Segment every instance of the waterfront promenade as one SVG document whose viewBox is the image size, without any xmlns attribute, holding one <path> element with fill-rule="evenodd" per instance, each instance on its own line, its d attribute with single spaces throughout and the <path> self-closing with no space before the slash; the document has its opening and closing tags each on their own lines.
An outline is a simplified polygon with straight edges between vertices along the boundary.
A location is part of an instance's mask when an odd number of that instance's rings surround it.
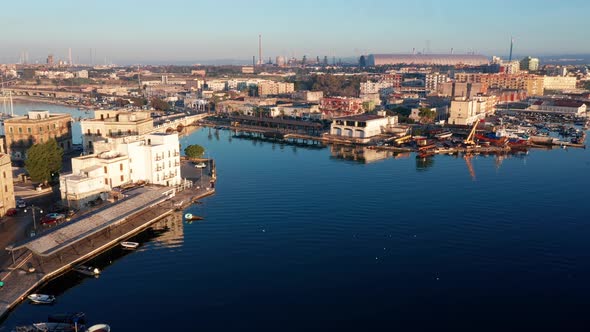
<svg viewBox="0 0 590 332">
<path fill-rule="evenodd" d="M 159 220 L 179 210 L 183 209 L 199 199 L 211 195 L 215 192 L 213 185 L 215 178 L 212 160 L 203 172 L 200 181 L 207 185 L 201 186 L 192 181 L 187 181 L 188 186 L 184 188 L 174 188 L 158 186 L 141 187 L 125 193 L 126 197 L 114 203 L 84 215 L 43 234 L 14 244 L 7 249 L 13 256 L 13 264 L 7 269 L 0 272 L 0 280 L 5 284 L 0 291 L 0 318 L 4 317 L 7 313 L 38 287 L 69 270 L 74 266 L 88 260 L 134 235 L 143 231 Z M 190 163 L 184 162 L 182 169 L 188 178 L 197 173 Z"/>
</svg>

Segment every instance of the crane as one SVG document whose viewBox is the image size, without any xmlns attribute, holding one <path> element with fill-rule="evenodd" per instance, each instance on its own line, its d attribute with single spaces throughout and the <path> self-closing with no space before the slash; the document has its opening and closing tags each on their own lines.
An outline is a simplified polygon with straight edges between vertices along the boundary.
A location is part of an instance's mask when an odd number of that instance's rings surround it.
<svg viewBox="0 0 590 332">
<path fill-rule="evenodd" d="M 475 143 L 474 139 L 477 127 L 479 123 L 479 121 L 475 121 L 473 126 L 468 136 L 464 141 L 463 143 L 467 145 L 475 145 Z"/>
</svg>

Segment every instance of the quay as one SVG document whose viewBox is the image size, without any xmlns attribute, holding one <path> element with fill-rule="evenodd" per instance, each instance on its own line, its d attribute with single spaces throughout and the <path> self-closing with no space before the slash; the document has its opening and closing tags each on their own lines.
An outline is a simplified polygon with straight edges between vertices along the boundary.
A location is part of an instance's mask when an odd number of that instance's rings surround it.
<svg viewBox="0 0 590 332">
<path fill-rule="evenodd" d="M 198 200 L 215 193 L 214 184 L 216 180 L 214 164 L 211 159 L 207 168 L 210 172 L 203 172 L 201 182 L 208 185 L 198 186 L 196 181 L 186 181 L 184 186 L 180 187 L 148 186 L 136 188 L 124 193 L 125 197 L 113 203 L 88 213 L 54 228 L 47 232 L 14 244 L 6 248 L 11 254 L 13 263 L 9 269 L 0 272 L 0 279 L 3 283 L 0 293 L 0 320 L 4 317 L 29 294 L 44 284 L 68 271 L 73 267 L 86 261 L 116 246 L 121 242 L 145 230 L 158 221 L 190 205 Z M 195 168 L 190 165 L 184 165 L 185 168 Z"/>
</svg>

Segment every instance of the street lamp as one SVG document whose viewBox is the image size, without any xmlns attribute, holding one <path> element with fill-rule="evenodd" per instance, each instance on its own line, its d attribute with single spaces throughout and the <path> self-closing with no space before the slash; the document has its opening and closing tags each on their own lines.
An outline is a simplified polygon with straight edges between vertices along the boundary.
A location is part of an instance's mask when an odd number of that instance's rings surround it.
<svg viewBox="0 0 590 332">
<path fill-rule="evenodd" d="M 36 211 L 38 211 L 43 214 L 43 210 L 40 208 L 33 205 L 31 205 L 28 209 L 30 209 L 32 213 L 33 221 L 34 225 L 34 229 L 30 236 L 32 236 L 36 235 L 37 228 L 36 221 Z M 26 214 L 27 210 L 27 209 L 25 209 L 24 211 Z"/>
</svg>

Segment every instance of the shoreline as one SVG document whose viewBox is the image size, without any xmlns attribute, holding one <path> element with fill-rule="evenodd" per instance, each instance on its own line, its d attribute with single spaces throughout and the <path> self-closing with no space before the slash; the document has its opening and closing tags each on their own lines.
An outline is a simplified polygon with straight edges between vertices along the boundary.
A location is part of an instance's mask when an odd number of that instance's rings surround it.
<svg viewBox="0 0 590 332">
<path fill-rule="evenodd" d="M 57 99 L 46 98 L 42 97 L 20 96 L 13 96 L 12 99 L 17 102 L 30 102 L 43 103 L 62 106 L 87 110 L 93 110 L 93 108 L 89 106 L 74 104 L 70 104 L 64 101 Z"/>
</svg>

